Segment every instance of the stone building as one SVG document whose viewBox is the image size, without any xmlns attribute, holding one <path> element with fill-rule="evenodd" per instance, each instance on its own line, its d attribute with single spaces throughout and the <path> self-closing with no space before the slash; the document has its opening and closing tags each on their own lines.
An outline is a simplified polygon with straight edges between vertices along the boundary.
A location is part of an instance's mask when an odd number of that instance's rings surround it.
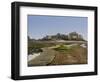
<svg viewBox="0 0 100 82">
<path fill-rule="evenodd" d="M 76 32 L 72 32 L 67 35 L 58 33 L 55 35 L 48 35 L 42 38 L 42 40 L 83 40 L 83 39 L 82 35 L 81 35 Z"/>
<path fill-rule="evenodd" d="M 75 32 L 72 32 L 68 34 L 68 39 L 71 40 L 83 40 L 83 37 L 79 34 Z"/>
</svg>

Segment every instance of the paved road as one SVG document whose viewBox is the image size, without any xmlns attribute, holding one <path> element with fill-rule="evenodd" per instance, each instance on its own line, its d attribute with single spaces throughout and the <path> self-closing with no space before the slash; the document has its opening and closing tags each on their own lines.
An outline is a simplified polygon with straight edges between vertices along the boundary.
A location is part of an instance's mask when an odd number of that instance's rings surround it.
<svg viewBox="0 0 100 82">
<path fill-rule="evenodd" d="M 43 48 L 43 52 L 38 56 L 30 61 L 28 63 L 29 66 L 38 66 L 43 65 L 41 66 L 49 64 L 54 58 L 56 54 L 54 50 L 47 48 Z"/>
</svg>

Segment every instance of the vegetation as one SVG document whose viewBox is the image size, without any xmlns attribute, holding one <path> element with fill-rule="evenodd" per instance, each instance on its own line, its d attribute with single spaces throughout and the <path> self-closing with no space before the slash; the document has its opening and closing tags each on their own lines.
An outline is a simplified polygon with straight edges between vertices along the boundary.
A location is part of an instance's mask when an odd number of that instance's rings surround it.
<svg viewBox="0 0 100 82">
<path fill-rule="evenodd" d="M 78 45 L 73 45 L 75 46 L 71 46 L 71 48 L 66 50 L 66 48 L 64 46 L 60 47 L 62 46 L 58 47 L 61 48 L 57 50 L 58 53 L 55 58 L 49 65 L 61 65 L 74 64 L 87 64 L 87 48 L 82 48 L 82 47 Z M 64 48 L 63 50 L 61 49 Z M 59 50 L 60 50 L 60 51 L 59 52 Z"/>
<path fill-rule="evenodd" d="M 58 33 L 55 35 L 48 35 L 37 40 L 40 41 L 46 41 L 59 40 L 72 40 L 81 41 L 85 41 L 82 36 L 83 35 L 81 35 L 76 32 L 72 32 L 68 34 L 64 34 Z M 30 39 L 28 35 L 28 40 L 31 41 L 31 40 L 35 41 L 35 39 Z"/>
<path fill-rule="evenodd" d="M 50 43 L 38 42 L 28 42 L 28 54 L 32 54 L 32 52 L 35 48 L 35 50 L 38 49 L 40 50 L 41 48 L 48 47 L 56 45 L 55 43 Z"/>
<path fill-rule="evenodd" d="M 52 43 L 49 42 L 50 41 L 62 40 L 66 41 L 70 40 L 74 41 L 72 40 L 77 41 L 85 41 L 80 34 L 79 34 L 75 32 L 70 32 L 72 33 L 67 34 L 69 35 L 57 33 L 56 35 L 48 36 L 46 36 L 42 38 L 37 40 L 33 39 L 31 39 L 28 35 L 28 54 L 31 54 L 34 48 L 35 50 L 38 49 L 39 50 L 44 47 L 49 47 L 57 45 L 57 43 L 56 42 Z M 63 45 L 67 44 L 71 44 L 70 41 L 69 43 L 65 43 L 65 44 L 60 46 L 60 47 L 54 49 L 56 50 L 60 50 L 61 51 L 65 49 L 66 51 L 68 48 L 68 47 Z M 49 41 L 47 42 L 44 41 Z M 73 38 L 73 36 L 74 36 L 74 37 Z M 76 37 L 76 38 L 75 39 L 75 37 Z M 62 44 L 62 43 L 61 42 L 61 44 Z"/>
<path fill-rule="evenodd" d="M 35 53 L 39 53 L 42 54 L 31 61 L 28 61 L 28 65 L 31 66 L 29 65 L 33 66 L 46 65 L 59 65 L 74 64 L 86 64 L 87 62 L 87 47 L 85 48 L 81 46 L 83 44 L 87 46 L 87 42 L 86 44 L 87 41 L 84 40 L 81 35 L 79 35 L 76 32 L 72 33 L 71 33 L 68 35 L 61 34 L 59 33 L 55 35 L 50 36 L 46 36 L 40 39 L 36 40 L 37 39 L 31 39 L 28 35 L 28 55 L 31 54 Z M 43 53 L 40 53 L 41 52 Z"/>
<path fill-rule="evenodd" d="M 55 48 L 54 49 L 54 50 L 59 51 L 65 51 L 69 49 L 70 48 L 64 45 L 60 45 L 59 47 Z"/>
</svg>

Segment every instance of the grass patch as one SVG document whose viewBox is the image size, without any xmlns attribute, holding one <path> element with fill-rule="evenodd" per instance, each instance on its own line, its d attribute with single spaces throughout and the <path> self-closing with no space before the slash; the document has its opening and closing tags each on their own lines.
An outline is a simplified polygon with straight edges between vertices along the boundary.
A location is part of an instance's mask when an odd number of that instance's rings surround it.
<svg viewBox="0 0 100 82">
<path fill-rule="evenodd" d="M 55 48 L 54 49 L 54 50 L 59 51 L 65 51 L 69 49 L 70 48 L 64 45 L 60 45 L 59 47 Z"/>
<path fill-rule="evenodd" d="M 28 45 L 28 54 L 31 54 L 33 50 L 38 50 L 36 49 L 40 50 L 41 48 L 54 46 L 57 44 L 52 43 L 48 43 L 40 42 L 42 43 L 36 42 L 29 42 Z"/>
</svg>

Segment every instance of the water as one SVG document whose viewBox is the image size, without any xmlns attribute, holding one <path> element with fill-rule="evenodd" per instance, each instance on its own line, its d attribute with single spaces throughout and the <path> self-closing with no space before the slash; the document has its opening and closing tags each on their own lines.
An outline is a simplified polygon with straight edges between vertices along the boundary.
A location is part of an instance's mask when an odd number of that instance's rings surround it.
<svg viewBox="0 0 100 82">
<path fill-rule="evenodd" d="M 84 48 L 88 47 L 84 44 L 79 45 Z"/>
<path fill-rule="evenodd" d="M 29 61 L 36 58 L 36 57 L 40 55 L 40 53 L 32 53 L 34 54 L 29 54 L 28 57 L 28 61 Z"/>
</svg>

